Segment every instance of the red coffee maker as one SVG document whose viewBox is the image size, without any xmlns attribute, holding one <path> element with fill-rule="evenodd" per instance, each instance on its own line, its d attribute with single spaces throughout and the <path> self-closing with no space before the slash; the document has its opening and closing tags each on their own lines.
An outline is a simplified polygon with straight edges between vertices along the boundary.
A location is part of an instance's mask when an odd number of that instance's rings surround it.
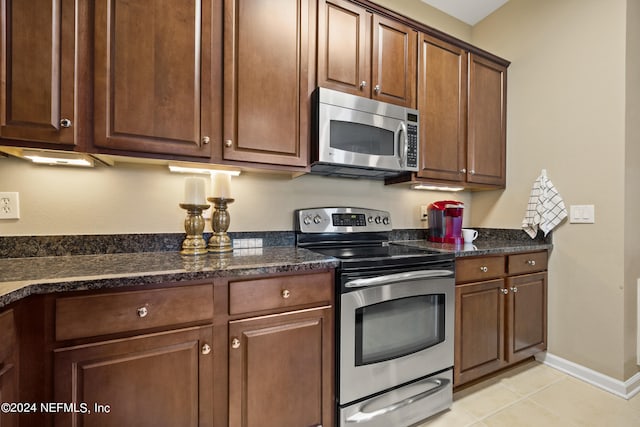
<svg viewBox="0 0 640 427">
<path fill-rule="evenodd" d="M 428 208 L 429 241 L 441 243 L 463 244 L 462 231 L 462 223 L 464 204 L 457 201 L 446 200 L 433 202 Z"/>
</svg>

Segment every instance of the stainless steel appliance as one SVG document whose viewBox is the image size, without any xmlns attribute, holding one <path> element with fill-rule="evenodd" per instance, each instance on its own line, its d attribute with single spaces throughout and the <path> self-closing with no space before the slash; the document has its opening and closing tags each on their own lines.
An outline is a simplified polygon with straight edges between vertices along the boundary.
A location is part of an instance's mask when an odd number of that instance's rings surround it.
<svg viewBox="0 0 640 427">
<path fill-rule="evenodd" d="M 312 116 L 313 131 L 311 172 L 316 174 L 380 179 L 411 171 L 418 171 L 419 141 L 419 116 L 416 110 L 348 94 L 324 88 L 316 88 L 312 98 L 313 111 Z"/>
<path fill-rule="evenodd" d="M 388 212 L 357 208 L 340 207 L 296 210 L 297 245 L 340 259 L 340 266 L 336 272 L 336 317 L 337 417 L 339 426 L 386 427 L 409 426 L 449 407 L 452 401 L 452 388 L 454 300 L 454 259 L 452 254 L 417 249 L 389 243 L 389 232 L 393 229 Z"/>
</svg>

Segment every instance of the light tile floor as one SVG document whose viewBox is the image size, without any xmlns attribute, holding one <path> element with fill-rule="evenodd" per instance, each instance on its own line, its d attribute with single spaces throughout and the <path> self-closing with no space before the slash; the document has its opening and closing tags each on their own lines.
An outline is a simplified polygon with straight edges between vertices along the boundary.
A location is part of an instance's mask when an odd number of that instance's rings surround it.
<svg viewBox="0 0 640 427">
<path fill-rule="evenodd" d="M 496 377 L 454 393 L 454 400 L 451 410 L 435 416 L 422 423 L 418 427 L 604 427 L 640 427 L 640 394 L 628 401 L 540 363 L 533 361 L 508 371 Z"/>
</svg>

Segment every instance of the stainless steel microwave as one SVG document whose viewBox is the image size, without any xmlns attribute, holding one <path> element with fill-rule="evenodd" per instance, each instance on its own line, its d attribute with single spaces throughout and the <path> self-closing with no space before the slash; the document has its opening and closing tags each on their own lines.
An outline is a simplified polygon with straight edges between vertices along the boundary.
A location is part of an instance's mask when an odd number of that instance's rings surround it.
<svg viewBox="0 0 640 427">
<path fill-rule="evenodd" d="M 419 147 L 419 115 L 417 110 L 399 106 L 324 88 L 316 88 L 312 98 L 312 128 L 311 173 L 326 175 L 381 179 L 407 172 L 418 171 Z"/>
</svg>

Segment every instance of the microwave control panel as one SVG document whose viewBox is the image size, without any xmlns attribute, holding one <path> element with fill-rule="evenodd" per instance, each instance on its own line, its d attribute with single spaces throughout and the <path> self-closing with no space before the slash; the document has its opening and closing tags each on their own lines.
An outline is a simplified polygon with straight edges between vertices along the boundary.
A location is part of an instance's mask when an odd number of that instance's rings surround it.
<svg viewBox="0 0 640 427">
<path fill-rule="evenodd" d="M 407 126 L 407 157 L 406 162 L 408 168 L 417 170 L 418 154 L 418 126 L 408 121 Z M 411 118 L 412 114 L 408 114 L 408 118 Z"/>
</svg>

